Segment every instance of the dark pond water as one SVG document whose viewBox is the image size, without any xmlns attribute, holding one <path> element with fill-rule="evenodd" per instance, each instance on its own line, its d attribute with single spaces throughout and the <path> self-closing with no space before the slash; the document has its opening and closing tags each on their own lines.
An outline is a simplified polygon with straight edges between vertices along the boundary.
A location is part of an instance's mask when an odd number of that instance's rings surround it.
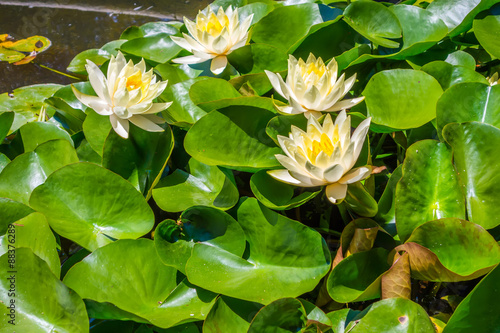
<svg viewBox="0 0 500 333">
<path fill-rule="evenodd" d="M 94 0 L 44 0 L 34 1 L 18 0 L 4 1 L 0 0 L 0 34 L 8 33 L 16 39 L 20 39 L 35 35 L 45 36 L 52 41 L 52 46 L 46 51 L 38 55 L 34 62 L 26 65 L 16 66 L 0 61 L 0 93 L 6 92 L 22 86 L 40 83 L 54 83 L 67 84 L 72 83 L 71 79 L 42 68 L 39 64 L 64 72 L 71 59 L 80 52 L 90 48 L 98 48 L 112 40 L 118 39 L 122 31 L 128 27 L 154 21 L 181 20 L 183 16 L 193 18 L 199 10 L 207 6 L 212 1 L 206 0 Z"/>
</svg>

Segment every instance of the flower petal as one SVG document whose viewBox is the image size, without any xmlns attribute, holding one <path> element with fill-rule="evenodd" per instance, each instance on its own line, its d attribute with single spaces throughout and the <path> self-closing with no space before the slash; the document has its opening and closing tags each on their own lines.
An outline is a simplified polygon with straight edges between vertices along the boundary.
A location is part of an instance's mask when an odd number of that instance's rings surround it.
<svg viewBox="0 0 500 333">
<path fill-rule="evenodd" d="M 324 171 L 324 177 L 327 182 L 331 183 L 335 183 L 339 181 L 339 180 L 342 176 L 344 172 L 344 168 L 339 164 L 335 164 Z"/>
<path fill-rule="evenodd" d="M 329 185 L 326 188 L 326 195 L 330 202 L 335 203 L 345 198 L 347 191 L 347 185 L 344 184 L 334 183 Z"/>
<path fill-rule="evenodd" d="M 125 139 L 129 138 L 128 137 L 129 128 L 129 124 L 128 120 L 125 120 L 120 118 L 113 114 L 111 115 L 110 116 L 110 121 L 115 132 L 120 136 Z"/>
<path fill-rule="evenodd" d="M 268 174 L 274 178 L 282 182 L 293 185 L 303 187 L 311 187 L 307 184 L 305 184 L 290 175 L 290 174 L 287 169 L 283 169 L 279 170 L 271 170 L 267 171 Z"/>
<path fill-rule="evenodd" d="M 164 131 L 164 129 L 156 124 L 152 121 L 141 115 L 134 115 L 133 117 L 129 118 L 130 122 L 131 122 L 135 125 L 147 131 L 152 132 L 160 132 Z"/>
<path fill-rule="evenodd" d="M 341 184 L 351 184 L 359 181 L 369 177 L 371 173 L 372 169 L 368 166 L 362 166 L 364 167 L 359 167 L 350 171 L 345 175 L 338 181 Z"/>
<path fill-rule="evenodd" d="M 225 55 L 221 55 L 216 57 L 212 60 L 210 68 L 211 72 L 217 75 L 221 74 L 223 72 L 227 65 L 227 58 Z"/>
</svg>

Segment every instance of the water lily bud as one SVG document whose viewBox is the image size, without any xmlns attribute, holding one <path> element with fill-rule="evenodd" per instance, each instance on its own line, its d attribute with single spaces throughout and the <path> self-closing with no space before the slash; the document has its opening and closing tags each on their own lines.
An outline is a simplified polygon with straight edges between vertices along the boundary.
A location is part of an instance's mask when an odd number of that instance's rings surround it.
<svg viewBox="0 0 500 333">
<path fill-rule="evenodd" d="M 309 118 L 306 132 L 292 125 L 290 137 L 278 136 L 278 142 L 286 155 L 275 155 L 277 160 L 287 169 L 267 171 L 271 176 L 280 181 L 296 186 L 305 187 L 326 186 L 326 194 L 329 200 L 333 203 L 343 199 L 346 195 L 348 185 L 365 179 L 371 174 L 371 166 L 364 166 L 353 169 L 361 151 L 372 118 L 364 119 L 351 136 L 350 116 L 347 116 L 344 110 L 339 113 L 334 124 L 329 113 L 325 118 L 322 126 L 314 116 Z"/>
<path fill-rule="evenodd" d="M 115 132 L 123 138 L 128 138 L 129 122 L 147 131 L 154 132 L 160 132 L 164 129 L 157 125 L 165 122 L 155 114 L 168 108 L 172 103 L 153 103 L 154 99 L 158 97 L 165 89 L 168 81 L 157 81 L 152 69 L 146 72 L 146 66 L 143 58 L 138 64 L 134 64 L 131 60 L 127 63 L 123 53 L 119 52 L 116 57 L 112 56 L 108 66 L 106 77 L 95 63 L 87 59 L 86 67 L 90 83 L 97 96 L 85 95 L 72 86 L 73 91 L 78 100 L 102 116 L 108 116 Z"/>
<path fill-rule="evenodd" d="M 184 17 L 184 23 L 191 36 L 183 33 L 183 38 L 172 36 L 171 39 L 181 47 L 193 53 L 193 55 L 174 59 L 173 62 L 184 64 L 196 64 L 211 59 L 211 71 L 215 74 L 221 74 L 227 65 L 227 55 L 246 44 L 248 37 L 248 30 L 252 22 L 253 14 L 249 15 L 240 25 L 238 11 L 229 6 L 225 12 L 221 6 L 216 15 L 209 6 L 206 14 L 200 11 L 196 18 L 196 23 Z"/>
<path fill-rule="evenodd" d="M 337 80 L 337 72 L 338 68 L 336 60 L 333 58 L 327 66 L 321 58 L 316 59 L 312 52 L 305 63 L 300 57 L 298 60 L 290 54 L 288 62 L 288 75 L 285 83 L 280 75 L 269 71 L 265 71 L 274 89 L 289 102 L 289 106 L 276 106 L 281 113 L 286 114 L 303 114 L 308 118 L 312 115 L 317 118 L 321 117 L 321 112 L 332 112 L 350 108 L 359 103 L 365 98 L 361 97 L 347 100 L 341 100 L 349 91 L 355 82 L 356 74 L 346 80 L 344 73 Z"/>
<path fill-rule="evenodd" d="M 490 85 L 491 86 L 498 85 L 496 84 L 500 83 L 498 72 L 495 72 L 492 76 L 487 78 L 488 81 Z"/>
</svg>

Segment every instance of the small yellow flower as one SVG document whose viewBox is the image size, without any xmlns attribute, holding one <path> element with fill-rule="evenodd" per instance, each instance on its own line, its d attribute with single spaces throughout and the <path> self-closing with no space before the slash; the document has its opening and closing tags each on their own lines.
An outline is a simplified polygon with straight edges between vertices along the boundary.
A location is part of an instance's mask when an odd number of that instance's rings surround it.
<svg viewBox="0 0 500 333">
<path fill-rule="evenodd" d="M 281 113 L 286 114 L 303 114 L 308 118 L 312 115 L 317 118 L 321 117 L 321 112 L 332 112 L 350 108 L 360 102 L 365 98 L 363 97 L 340 101 L 349 91 L 355 82 L 356 75 L 346 79 L 343 73 L 337 81 L 337 72 L 338 68 L 336 60 L 332 59 L 326 66 L 321 58 L 316 59 L 312 52 L 305 63 L 302 59 L 298 60 L 290 54 L 288 64 L 288 75 L 285 83 L 280 75 L 269 71 L 265 71 L 274 89 L 282 96 L 287 99 L 290 105 L 282 107 L 276 106 Z"/>
<path fill-rule="evenodd" d="M 146 73 L 144 59 L 135 65 L 131 60 L 127 63 L 122 53 L 118 52 L 117 57 L 112 56 L 108 66 L 107 77 L 103 74 L 96 64 L 88 60 L 86 67 L 89 77 L 89 81 L 98 96 L 91 96 L 82 93 L 72 86 L 75 96 L 85 105 L 101 115 L 110 117 L 110 121 L 115 132 L 123 138 L 128 138 L 129 122 L 147 131 L 160 132 L 164 129 L 157 125 L 165 122 L 155 114 L 169 107 L 173 103 L 153 103 L 154 99 L 158 97 L 165 89 L 168 81 L 157 81 L 152 69 Z"/>
<path fill-rule="evenodd" d="M 221 6 L 216 15 L 209 6 L 206 13 L 200 11 L 196 18 L 196 23 L 184 17 L 184 23 L 191 36 L 183 33 L 183 38 L 172 36 L 171 39 L 177 44 L 188 51 L 193 53 L 193 55 L 174 59 L 173 62 L 184 64 L 196 64 L 211 59 L 211 71 L 215 74 L 221 74 L 227 65 L 227 55 L 236 49 L 245 45 L 248 38 L 248 30 L 252 22 L 253 14 L 249 16 L 240 24 L 239 20 L 238 11 L 229 6 L 225 12 Z"/>
<path fill-rule="evenodd" d="M 297 186 L 304 187 L 326 186 L 326 195 L 331 202 L 335 203 L 345 197 L 348 185 L 366 179 L 371 173 L 371 166 L 364 166 L 352 169 L 358 159 L 372 118 L 364 119 L 351 136 L 351 127 L 350 116 L 347 116 L 344 110 L 339 113 L 334 124 L 329 113 L 321 126 L 315 117 L 309 118 L 306 132 L 292 125 L 290 137 L 278 136 L 279 143 L 286 155 L 276 155 L 277 160 L 287 169 L 267 171 L 271 176 L 280 181 Z"/>
</svg>

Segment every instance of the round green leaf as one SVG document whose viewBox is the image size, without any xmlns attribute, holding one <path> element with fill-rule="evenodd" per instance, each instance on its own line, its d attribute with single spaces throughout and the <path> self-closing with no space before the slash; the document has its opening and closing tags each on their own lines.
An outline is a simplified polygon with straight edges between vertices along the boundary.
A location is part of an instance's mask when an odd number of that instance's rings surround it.
<svg viewBox="0 0 500 333">
<path fill-rule="evenodd" d="M 435 330 L 431 321 L 425 310 L 418 304 L 403 298 L 391 298 L 376 302 L 358 315 L 347 327 L 346 332 L 354 333 L 371 332 L 388 332 L 401 333 L 424 332 L 434 332 Z"/>
<path fill-rule="evenodd" d="M 468 276 L 479 271 L 490 268 L 500 262 L 500 246 L 490 234 L 482 228 L 471 222 L 454 218 L 446 218 L 428 222 L 418 227 L 412 234 L 407 242 L 411 242 L 416 243 L 426 248 L 435 254 L 444 267 L 454 273 L 463 276 Z M 423 257 L 410 259 L 424 261 Z"/>
<path fill-rule="evenodd" d="M 466 333 L 470 332 L 485 333 L 496 332 L 500 326 L 500 316 L 498 316 L 498 310 L 500 307 L 500 290 L 498 287 L 498 281 L 500 281 L 500 265 L 497 265 L 487 276 L 482 279 L 479 283 L 459 305 L 456 309 L 444 328 L 443 333 Z"/>
<path fill-rule="evenodd" d="M 155 245 L 161 260 L 167 265 L 172 266 L 185 274 L 185 266 L 187 261 L 191 255 L 192 249 L 195 243 L 201 243 L 217 247 L 234 254 L 238 256 L 242 256 L 245 248 L 244 235 L 243 231 L 238 223 L 229 215 L 215 208 L 200 206 L 188 208 L 182 214 L 178 223 L 172 220 L 166 220 L 159 224 L 155 231 Z"/>
<path fill-rule="evenodd" d="M 438 134 L 441 134 L 443 129 L 448 123 L 473 121 L 485 123 L 495 126 L 500 129 L 500 85 L 491 86 L 481 83 L 472 82 L 468 83 L 462 83 L 451 87 L 443 93 L 437 104 L 436 114 L 437 118 Z"/>
<path fill-rule="evenodd" d="M 316 196 L 321 192 L 321 190 L 315 191 L 308 191 L 306 190 L 294 197 L 294 191 L 296 187 L 281 182 L 268 175 L 264 169 L 252 175 L 250 182 L 250 187 L 256 198 L 267 207 L 276 210 L 285 210 L 294 208 L 300 206 Z"/>
<path fill-rule="evenodd" d="M 327 313 L 327 315 L 333 324 L 332 327 L 333 332 L 338 333 L 345 333 L 346 326 L 361 312 L 357 310 L 353 310 L 349 308 L 345 308 L 343 309 L 334 311 Z"/>
<path fill-rule="evenodd" d="M 456 84 L 464 82 L 472 82 L 487 83 L 486 79 L 480 74 L 466 67 L 462 66 L 454 66 L 446 62 L 442 61 L 434 61 L 423 66 L 421 70 L 433 76 L 440 84 L 444 91 Z M 457 104 L 455 99 L 455 106 Z"/>
<path fill-rule="evenodd" d="M 157 255 L 153 241 L 145 239 L 136 240 L 120 240 L 98 249 L 82 261 L 71 268 L 64 279 L 64 283 L 71 287 L 84 298 L 99 302 L 106 302 L 114 304 L 120 309 L 145 319 L 154 325 L 165 328 L 173 326 L 187 320 L 202 320 L 209 311 L 215 300 L 216 295 L 195 287 L 184 280 L 177 286 L 176 279 L 176 269 L 163 264 Z"/>
<path fill-rule="evenodd" d="M 396 187 L 402 176 L 402 164 L 393 171 L 379 200 L 378 205 L 378 211 L 374 219 L 389 233 L 393 236 L 395 236 L 397 232 L 396 229 L 396 221 L 395 214 L 396 198 L 395 200 Z"/>
<path fill-rule="evenodd" d="M 74 149 L 68 141 L 64 140 L 53 140 L 42 144 L 33 151 L 22 154 L 6 166 L 0 174 L 0 197 L 7 197 L 25 204 L 28 204 L 29 199 L 32 192 L 35 188 L 44 182 L 51 173 L 68 164 L 78 162 L 78 158 Z"/>
<path fill-rule="evenodd" d="M 15 131 L 27 122 L 37 121 L 39 113 L 44 104 L 45 99 L 53 95 L 56 91 L 63 86 L 56 84 L 41 84 L 30 86 L 22 87 L 14 90 L 12 94 L 6 93 L 0 95 L 0 112 L 7 111 L 14 111 L 15 115 L 14 120 L 10 129 L 11 133 Z"/>
<path fill-rule="evenodd" d="M 500 31 L 500 17 L 498 9 L 498 4 L 487 13 L 491 15 L 480 15 L 474 20 L 473 25 L 474 29 L 474 33 L 483 48 L 491 54 L 497 58 L 500 58 L 500 42 L 498 39 L 498 31 Z"/>
<path fill-rule="evenodd" d="M 169 34 L 161 33 L 153 36 L 133 39 L 123 43 L 120 47 L 121 51 L 159 63 L 164 63 L 175 57 L 175 56 L 183 49 L 172 41 Z"/>
<path fill-rule="evenodd" d="M 104 144 L 102 162 L 103 166 L 127 179 L 134 177 L 138 177 L 139 190 L 143 193 L 146 198 L 150 198 L 153 188 L 158 182 L 165 168 L 174 146 L 173 134 L 169 126 L 165 125 L 161 125 L 165 130 L 161 132 L 149 132 L 139 128 L 134 125 L 130 125 L 129 134 L 129 139 L 124 139 L 118 135 L 115 131 L 111 131 Z"/>
<path fill-rule="evenodd" d="M 0 113 L 0 143 L 2 143 L 7 135 L 8 135 L 9 131 L 14 120 L 15 114 L 14 112 L 2 112 L 4 113 Z"/>
<path fill-rule="evenodd" d="M 48 141 L 60 139 L 68 141 L 73 147 L 73 141 L 70 136 L 68 132 L 54 124 L 42 122 L 34 122 L 23 125 L 20 129 L 21 134 L 25 152 L 28 152 L 33 150 L 41 144 Z"/>
<path fill-rule="evenodd" d="M 496 0 L 442 0 L 438 1 L 433 1 L 427 8 L 428 11 L 442 19 L 448 27 L 450 37 L 456 36 L 470 29 L 472 25 L 474 17 L 480 12 L 490 7 Z"/>
<path fill-rule="evenodd" d="M 372 122 L 382 125 L 398 129 L 404 129 L 420 127 L 436 117 L 436 103 L 443 91 L 438 81 L 431 76 L 423 72 L 414 70 L 404 69 L 396 69 L 383 71 L 376 74 L 371 78 L 363 92 L 368 110 L 368 115 L 372 117 Z"/>
<path fill-rule="evenodd" d="M 276 72 L 288 69 L 287 68 L 287 62 L 288 58 L 286 53 L 279 48 L 266 44 L 254 43 L 237 49 L 228 55 L 228 62 L 232 65 L 242 74 L 262 73 L 266 70 Z"/>
<path fill-rule="evenodd" d="M 439 18 L 428 11 L 419 7 L 400 4 L 389 8 L 396 16 L 402 27 L 403 33 L 403 44 L 401 54 L 404 54 L 405 56 L 418 54 L 428 49 L 437 42 L 441 40 L 447 35 L 448 29 L 444 22 Z"/>
<path fill-rule="evenodd" d="M 467 215 L 469 220 L 487 229 L 492 228 L 500 224 L 500 205 L 498 205 L 498 199 L 500 196 L 500 166 L 497 162 L 498 149 L 500 142 L 500 129 L 487 124 L 473 122 L 460 124 L 452 123 L 447 125 L 443 130 L 443 135 L 447 142 L 452 146 L 454 160 L 459 177 L 459 180 L 466 198 Z"/>
<path fill-rule="evenodd" d="M 2 218 L 0 221 L 0 234 L 4 234 L 7 230 L 9 224 L 17 221 L 25 217 L 34 212 L 30 207 L 19 202 L 14 201 L 10 199 L 4 198 L 0 198 L 0 215 Z"/>
<path fill-rule="evenodd" d="M 33 213 L 17 221 L 10 225 L 8 231 L 0 237 L 0 255 L 7 253 L 10 249 L 26 247 L 31 249 L 35 254 L 46 262 L 56 277 L 60 277 L 61 265 L 58 253 L 56 240 L 49 226 L 45 217 L 39 213 Z"/>
<path fill-rule="evenodd" d="M 0 154 L 0 174 L 2 171 L 11 161 L 7 156 L 1 153 Z"/>
<path fill-rule="evenodd" d="M 88 109 L 86 118 L 83 124 L 83 131 L 88 142 L 94 151 L 96 151 L 101 157 L 103 153 L 104 144 L 109 134 L 112 127 L 108 117 L 99 115 L 93 109 Z"/>
<path fill-rule="evenodd" d="M 383 5 L 375 2 L 362 1 L 358 1 L 350 4 L 344 12 L 344 19 L 352 28 L 362 35 L 376 44 L 390 48 L 397 48 L 399 43 L 389 39 L 396 39 L 402 37 L 402 31 L 400 23 L 397 17 L 387 8 Z"/>
<path fill-rule="evenodd" d="M 296 221 L 291 220 L 260 205 L 256 199 L 250 198 L 243 201 L 238 210 L 238 221 L 243 229 L 249 246 L 248 261 L 239 256 L 216 247 L 203 244 L 195 244 L 192 255 L 186 265 L 186 272 L 190 281 L 207 289 L 240 299 L 266 304 L 283 297 L 295 297 L 313 289 L 327 272 L 330 265 L 330 256 L 325 243 L 320 234 Z"/>
<path fill-rule="evenodd" d="M 0 270 L 5 273 L 0 281 L 0 310 L 2 317 L 0 324 L 4 333 L 7 328 L 9 332 L 15 331 L 20 332 L 41 333 L 57 331 L 63 333 L 84 333 L 89 332 L 89 324 L 85 306 L 79 295 L 64 285 L 51 271 L 45 262 L 37 256 L 28 248 L 20 248 L 15 250 L 15 262 L 14 267 L 9 264 L 9 252 L 0 257 Z M 15 296 L 9 291 L 13 282 L 15 286 Z M 12 303 L 15 309 L 15 314 L 11 316 L 11 311 Z"/>
<path fill-rule="evenodd" d="M 236 167 L 251 170 L 274 167 L 279 165 L 274 155 L 282 152 L 266 134 L 265 129 L 267 124 L 274 115 L 271 111 L 249 106 L 234 106 L 212 111 L 193 125 L 185 137 L 184 146 L 187 152 L 196 159 L 204 164 Z"/>
<path fill-rule="evenodd" d="M 188 163 L 189 173 L 179 169 L 175 170 L 172 174 L 162 179 L 153 191 L 153 197 L 160 208 L 169 212 L 179 212 L 196 205 L 205 205 L 225 210 L 230 208 L 237 203 L 239 196 L 237 188 L 225 174 L 218 167 L 206 165 L 191 158 Z"/>
<path fill-rule="evenodd" d="M 257 333 L 269 331 L 272 332 L 284 332 L 299 332 L 306 328 L 308 323 L 306 312 L 302 303 L 298 300 L 291 298 L 284 298 L 275 301 L 261 309 L 252 322 L 248 331 L 248 333 Z"/>
<path fill-rule="evenodd" d="M 252 40 L 257 43 L 268 44 L 286 51 L 297 41 L 306 35 L 311 27 L 324 21 L 321 14 L 320 4 L 300 4 L 299 5 L 278 7 L 253 26 Z"/>
<path fill-rule="evenodd" d="M 91 163 L 75 163 L 62 168 L 52 174 L 43 185 L 38 187 L 33 193 L 30 199 L 30 206 L 46 216 L 50 225 L 58 234 L 71 240 L 92 251 L 116 239 L 140 237 L 152 229 L 154 221 L 153 212 L 140 193 L 135 190 L 132 185 L 117 175 L 108 170 Z"/>
<path fill-rule="evenodd" d="M 71 61 L 67 68 L 67 71 L 80 74 L 86 74 L 86 70 L 85 66 L 87 63 L 87 59 L 99 66 L 103 64 L 112 57 L 110 55 L 117 55 L 117 50 L 126 40 L 122 39 L 109 42 L 99 49 L 91 49 L 81 52 L 74 57 Z"/>
<path fill-rule="evenodd" d="M 225 296 L 220 296 L 203 323 L 203 333 L 210 333 L 241 332 L 247 332 L 250 326 L 251 321 L 262 307 L 260 303 L 249 302 Z"/>
<path fill-rule="evenodd" d="M 439 143 L 433 140 L 422 140 L 409 147 L 407 151 L 402 170 L 403 175 L 396 188 L 396 205 L 395 209 L 397 230 L 401 240 L 407 239 L 416 227 L 429 221 L 447 217 L 453 217 L 465 219 L 465 199 L 461 189 L 455 169 L 452 163 L 452 153 L 445 143 Z"/>
<path fill-rule="evenodd" d="M 355 253 L 342 260 L 332 271 L 329 276 L 327 282 L 327 289 L 329 294 L 332 299 L 338 302 L 343 303 L 368 300 L 380 297 L 380 281 L 382 274 L 388 270 L 391 266 L 387 261 L 388 251 L 381 248 L 376 248 L 371 250 Z"/>
<path fill-rule="evenodd" d="M 292 115 L 288 116 L 280 115 L 275 117 L 270 120 L 266 128 L 266 132 L 277 145 L 280 145 L 276 136 L 280 135 L 288 137 L 291 130 L 292 125 L 304 130 L 305 131 L 307 127 L 307 118 L 301 114 L 296 115 Z"/>
</svg>

